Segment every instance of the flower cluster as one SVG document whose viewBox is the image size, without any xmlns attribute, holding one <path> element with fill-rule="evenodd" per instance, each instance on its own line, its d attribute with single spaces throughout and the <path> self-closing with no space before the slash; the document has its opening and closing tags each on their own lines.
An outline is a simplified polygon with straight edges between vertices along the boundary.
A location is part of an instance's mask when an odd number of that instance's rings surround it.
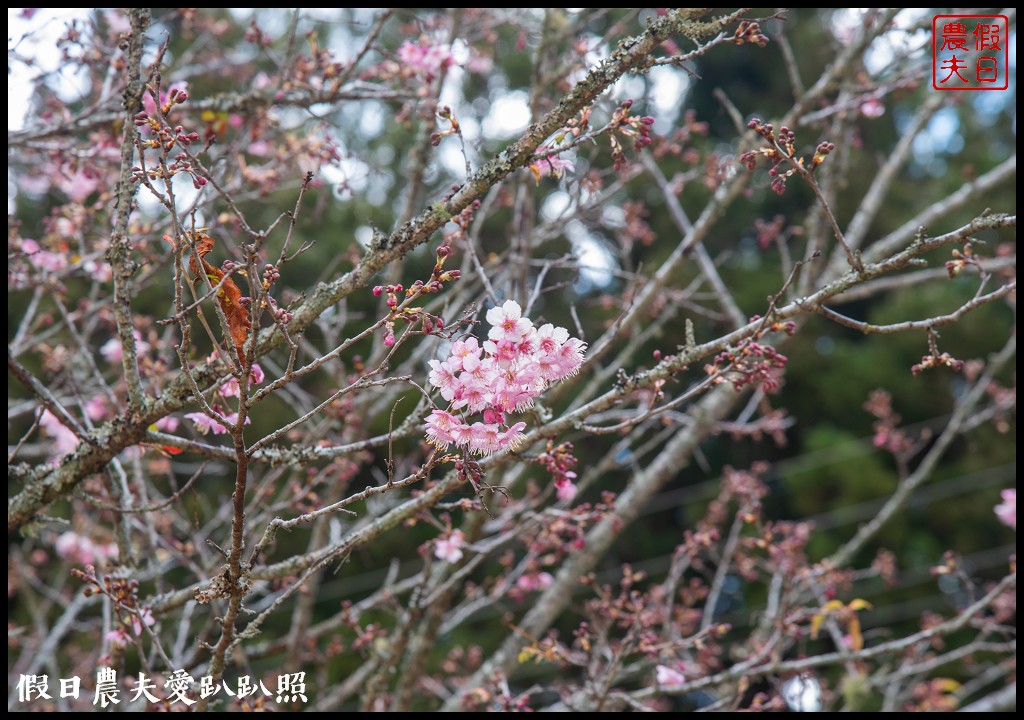
<svg viewBox="0 0 1024 720">
<path fill-rule="evenodd" d="M 22 251 L 27 257 L 30 264 L 38 270 L 48 273 L 57 273 L 67 267 L 68 263 L 66 256 L 64 254 L 52 252 L 42 249 L 39 243 L 31 239 L 23 239 L 21 247 Z"/>
<path fill-rule="evenodd" d="M 223 397 L 240 397 L 240 387 L 237 379 L 232 377 L 221 386 L 221 393 Z M 253 386 L 263 383 L 265 379 L 265 374 L 261 366 L 257 363 L 253 363 L 250 374 L 250 385 Z"/>
<path fill-rule="evenodd" d="M 184 417 L 192 422 L 200 433 L 204 435 L 212 431 L 213 435 L 227 434 L 229 429 L 216 420 L 201 412 L 186 413 Z M 232 426 L 236 425 L 238 421 L 238 413 L 227 413 L 223 415 L 225 420 Z M 247 415 L 244 424 L 251 424 L 251 419 Z M 219 412 L 221 408 L 213 408 Z"/>
<path fill-rule="evenodd" d="M 192 422 L 198 432 L 205 435 L 211 432 L 215 435 L 227 434 L 230 429 L 213 418 L 202 412 L 194 412 L 183 415 L 186 419 Z M 240 397 L 240 387 L 237 378 L 230 378 L 220 387 L 220 395 L 225 398 Z M 265 374 L 260 365 L 253 363 L 250 374 L 250 387 L 260 384 L 265 380 Z M 236 425 L 238 421 L 238 413 L 225 413 L 219 405 L 214 405 L 213 409 L 222 414 L 224 418 L 231 425 Z M 245 426 L 251 424 L 251 419 L 247 416 L 244 422 Z"/>
<path fill-rule="evenodd" d="M 961 372 L 965 362 L 950 355 L 945 351 L 940 354 L 933 353 L 922 356 L 921 362 L 912 366 L 911 370 L 913 375 L 917 375 L 925 370 L 943 366 L 948 367 L 956 372 Z"/>
<path fill-rule="evenodd" d="M 767 141 L 767 147 L 743 153 L 738 161 L 751 171 L 755 170 L 757 158 L 761 155 L 768 160 L 771 166 L 768 173 L 772 179 L 771 186 L 774 192 L 780 196 L 784 194 L 787 180 L 797 172 L 805 172 L 801 169 L 806 167 L 806 172 L 812 173 L 824 162 L 826 157 L 836 148 L 833 143 L 825 141 L 818 144 L 809 163 L 805 162 L 804 157 L 797 157 L 795 145 L 796 141 L 795 133 L 787 126 L 783 126 L 776 130 L 773 124 L 764 122 L 757 118 L 753 118 L 746 125 Z M 784 163 L 791 165 L 790 169 L 786 170 L 781 169 Z"/>
<path fill-rule="evenodd" d="M 632 99 L 627 99 L 614 111 L 609 125 L 614 131 L 609 135 L 614 171 L 619 172 L 626 166 L 627 162 L 622 142 L 614 134 L 618 133 L 633 140 L 634 149 L 638 151 L 652 143 L 650 131 L 655 119 L 651 116 L 635 116 L 629 114 L 633 104 Z"/>
<path fill-rule="evenodd" d="M 96 543 L 88 537 L 72 531 L 68 531 L 60 535 L 55 541 L 54 548 L 58 556 L 70 562 L 86 566 L 117 559 L 118 555 L 118 549 L 115 543 Z"/>
<path fill-rule="evenodd" d="M 441 397 L 450 404 L 448 410 L 434 409 L 426 421 L 426 435 L 431 444 L 443 448 L 453 443 L 481 455 L 498 452 L 517 445 L 523 438 L 524 422 L 506 424 L 505 412 L 526 410 L 548 385 L 576 373 L 582 362 L 585 343 L 569 336 L 567 329 L 546 324 L 536 329 L 515 301 L 510 300 L 488 311 L 486 319 L 492 326 L 482 346 L 474 336 L 455 342 L 446 361 L 430 360 L 429 383 L 440 389 Z M 483 422 L 466 423 L 464 415 L 483 413 Z"/>
<path fill-rule="evenodd" d="M 110 599 L 117 612 L 121 627 L 116 631 L 108 632 L 106 638 L 111 644 L 112 649 L 123 649 L 128 640 L 127 629 L 131 629 L 136 637 L 142 634 L 144 627 L 151 627 L 156 623 L 151 606 L 139 604 L 138 581 L 132 578 L 114 577 L 108 574 L 99 575 L 91 564 L 84 571 L 76 568 L 71 569 L 71 575 L 85 582 L 86 586 L 82 591 L 85 598 L 103 594 Z"/>
<path fill-rule="evenodd" d="M 739 23 L 731 42 L 737 45 L 742 45 L 748 43 L 754 44 L 762 48 L 767 46 L 769 40 L 763 33 L 759 23 L 745 20 Z"/>
<path fill-rule="evenodd" d="M 893 410 L 891 396 L 886 390 L 876 389 L 870 395 L 868 400 L 864 405 L 864 409 L 877 418 L 872 427 L 874 432 L 873 443 L 875 447 L 883 449 L 897 456 L 904 456 L 914 445 L 913 439 L 903 430 L 898 428 L 903 418 Z"/>
<path fill-rule="evenodd" d="M 423 331 L 428 334 L 441 331 L 445 325 L 443 318 L 428 313 L 420 307 L 413 307 L 409 303 L 422 295 L 441 292 L 445 283 L 460 279 L 461 271 L 457 269 L 445 271 L 443 267 L 452 250 L 449 244 L 443 244 L 436 250 L 436 261 L 429 281 L 425 283 L 421 280 L 416 280 L 411 287 L 405 288 L 402 284 L 377 285 L 372 290 L 374 296 L 386 295 L 386 303 L 389 309 L 389 314 L 384 323 L 385 333 L 384 343 L 388 347 L 392 347 L 396 344 L 395 329 L 396 319 L 401 319 L 408 323 L 421 322 Z M 404 293 L 407 299 L 403 302 L 399 300 L 399 294 Z"/>
<path fill-rule="evenodd" d="M 568 170 L 570 172 L 575 172 L 575 164 L 570 160 L 564 158 L 557 154 L 553 154 L 542 155 L 542 149 L 537 152 L 537 159 L 530 165 L 530 169 L 533 173 L 538 184 L 542 176 L 547 176 L 555 178 L 562 178 Z"/>
<path fill-rule="evenodd" d="M 954 259 L 946 262 L 945 267 L 950 278 L 954 278 L 969 265 L 974 265 L 981 271 L 983 271 L 974 254 L 972 245 L 968 242 L 963 246 L 963 250 L 953 249 L 951 253 Z"/>
<path fill-rule="evenodd" d="M 448 129 L 438 132 L 432 133 L 430 139 L 433 146 L 437 147 L 444 137 L 455 134 L 461 135 L 461 128 L 458 121 L 448 105 L 443 105 L 436 113 L 439 118 L 448 121 L 449 125 Z"/>
<path fill-rule="evenodd" d="M 759 314 L 750 318 L 750 322 L 762 321 L 761 325 L 754 335 L 744 342 L 737 348 L 729 348 L 715 357 L 713 363 L 705 365 L 705 372 L 712 377 L 712 383 L 719 384 L 728 380 L 738 392 L 750 383 L 768 392 L 779 388 L 782 373 L 789 359 L 780 353 L 772 346 L 759 342 L 769 333 L 783 333 L 790 336 L 794 335 L 797 328 L 793 321 L 764 321 Z"/>
<path fill-rule="evenodd" d="M 719 384 L 728 380 L 738 392 L 749 384 L 756 385 L 769 392 L 778 388 L 780 383 L 779 377 L 789 359 L 780 353 L 772 346 L 749 341 L 737 350 L 726 350 L 715 357 L 713 363 L 704 367 L 708 375 L 715 376 L 713 382 Z"/>
<path fill-rule="evenodd" d="M 416 43 L 407 40 L 397 49 L 397 56 L 403 65 L 424 76 L 429 81 L 438 75 L 441 69 L 453 64 L 454 59 L 447 48 L 422 40 Z"/>
<path fill-rule="evenodd" d="M 574 456 L 572 443 L 567 441 L 555 447 L 549 439 L 545 452 L 538 456 L 538 461 L 551 473 L 556 489 L 556 494 L 559 500 L 571 502 L 579 491 L 573 481 L 578 475 L 573 471 L 578 459 Z"/>
</svg>

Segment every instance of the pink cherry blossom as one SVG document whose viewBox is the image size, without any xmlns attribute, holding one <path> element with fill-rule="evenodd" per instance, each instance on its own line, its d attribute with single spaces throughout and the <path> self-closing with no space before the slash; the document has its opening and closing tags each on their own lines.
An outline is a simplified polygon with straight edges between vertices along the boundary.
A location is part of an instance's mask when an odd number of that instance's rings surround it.
<svg viewBox="0 0 1024 720">
<path fill-rule="evenodd" d="M 496 341 L 490 340 L 485 341 L 483 345 L 485 351 L 499 368 L 506 369 L 513 367 L 519 357 L 517 342 L 506 338 L 501 338 Z"/>
<path fill-rule="evenodd" d="M 509 426 L 506 413 L 526 411 L 550 383 L 578 371 L 586 344 L 570 336 L 567 330 L 546 323 L 539 331 L 529 319 L 522 316 L 521 306 L 509 299 L 499 307 L 490 308 L 485 317 L 491 325 L 487 340 L 482 343 L 472 337 L 454 342 L 449 355 L 444 361 L 429 359 L 429 383 L 440 390 L 441 398 L 449 403 L 448 410 L 434 409 L 426 422 L 427 441 L 440 448 L 455 444 L 481 456 L 516 448 L 525 438 L 525 423 L 519 422 Z M 576 489 L 567 476 L 559 487 L 559 496 L 570 500 L 576 495 Z M 471 422 L 471 415 L 483 413 L 483 422 Z"/>
<path fill-rule="evenodd" d="M 190 420 L 201 434 L 206 434 L 211 431 L 216 435 L 227 433 L 226 428 L 218 422 L 201 412 L 194 412 L 184 414 L 185 419 Z"/>
<path fill-rule="evenodd" d="M 564 328 L 554 326 L 550 323 L 540 326 L 537 332 L 538 342 L 538 352 L 548 355 L 556 354 L 560 347 L 568 340 L 569 336 L 568 331 Z"/>
<path fill-rule="evenodd" d="M 107 414 L 107 409 L 105 399 L 99 395 L 88 400 L 84 407 L 85 413 L 91 420 L 96 421 L 104 419 Z"/>
<path fill-rule="evenodd" d="M 471 412 L 480 412 L 489 406 L 493 393 L 484 385 L 477 383 L 463 386 L 463 387 L 456 403 L 453 403 L 453 408 L 458 409 L 465 406 Z"/>
<path fill-rule="evenodd" d="M 452 434 L 455 444 L 462 446 L 467 446 L 473 441 L 474 435 L 473 427 L 465 423 L 459 422 L 452 430 Z"/>
<path fill-rule="evenodd" d="M 435 550 L 435 557 L 439 559 L 453 564 L 459 561 L 463 556 L 462 548 L 465 543 L 464 535 L 461 530 L 456 529 L 452 531 L 448 537 L 439 538 L 436 543 Z"/>
<path fill-rule="evenodd" d="M 427 430 L 426 432 L 429 442 L 436 447 L 445 448 L 451 443 L 457 442 L 452 433 L 455 428 L 461 425 L 461 422 L 451 414 L 443 410 L 435 409 L 427 419 Z"/>
<path fill-rule="evenodd" d="M 527 573 L 520 576 L 516 582 L 516 586 L 521 590 L 525 592 L 530 592 L 540 590 L 548 587 L 553 583 L 554 579 L 550 573 L 546 572 L 540 572 L 536 573 Z"/>
<path fill-rule="evenodd" d="M 453 362 L 452 369 L 456 371 L 464 370 L 468 372 L 473 372 L 480 364 L 480 357 L 483 350 L 479 345 L 476 337 L 469 337 L 469 339 L 456 341 L 453 345 L 450 358 Z"/>
<path fill-rule="evenodd" d="M 154 625 L 156 621 L 152 614 L 151 610 L 149 606 L 144 606 L 135 614 L 131 616 L 131 622 L 134 633 L 137 637 L 141 635 L 143 630 L 143 624 L 147 627 Z"/>
<path fill-rule="evenodd" d="M 172 416 L 167 416 L 156 421 L 155 426 L 157 430 L 170 433 L 176 431 L 179 425 L 179 420 Z"/>
<path fill-rule="evenodd" d="M 865 117 L 872 118 L 881 117 L 885 112 L 885 108 L 882 102 L 878 99 L 874 97 L 868 97 L 867 99 L 863 100 L 860 106 L 860 111 Z"/>
<path fill-rule="evenodd" d="M 228 434 L 228 428 L 205 414 L 200 412 L 186 413 L 185 418 L 192 421 L 198 431 L 204 435 L 212 431 L 213 435 Z M 223 414 L 225 419 L 231 425 L 237 424 L 238 413 Z M 245 425 L 251 424 L 251 419 L 247 416 L 245 420 Z"/>
<path fill-rule="evenodd" d="M 562 477 L 555 481 L 556 491 L 556 496 L 560 501 L 570 502 L 575 498 L 578 493 L 578 487 L 573 483 L 569 477 L 570 474 L 575 478 L 575 473 L 566 473 Z"/>
<path fill-rule="evenodd" d="M 118 552 L 116 544 L 112 543 L 96 543 L 88 537 L 72 531 L 68 531 L 60 535 L 54 543 L 54 549 L 58 556 L 71 563 L 84 566 L 89 565 L 95 565 L 99 562 L 116 559 Z"/>
<path fill-rule="evenodd" d="M 114 649 L 121 649 L 127 646 L 129 639 L 126 633 L 121 630 L 112 630 L 106 633 L 105 638 L 106 642 Z"/>
<path fill-rule="evenodd" d="M 486 315 L 486 319 L 492 326 L 488 334 L 489 339 L 493 341 L 506 340 L 517 344 L 534 327 L 529 319 L 522 317 L 520 305 L 512 300 L 507 300 L 500 308 L 496 307 L 489 310 Z"/>
<path fill-rule="evenodd" d="M 518 422 L 511 426 L 505 431 L 499 434 L 499 443 L 503 449 L 513 449 L 517 448 L 519 444 L 525 440 L 525 435 L 522 431 L 526 426 L 526 422 Z"/>
<path fill-rule="evenodd" d="M 685 676 L 680 670 L 674 669 L 668 666 L 660 664 L 656 666 L 656 681 L 658 685 L 665 687 L 676 687 L 685 684 Z M 682 670 L 682 665 L 680 662 L 679 666 Z"/>
<path fill-rule="evenodd" d="M 225 397 L 239 397 L 240 389 L 237 379 L 231 378 L 221 386 L 221 394 Z M 250 387 L 261 384 L 265 378 L 264 372 L 257 362 L 252 365 L 250 376 Z"/>
<path fill-rule="evenodd" d="M 995 513 L 1000 521 L 1015 531 L 1016 529 L 1016 489 L 1006 489 L 1001 492 L 1002 502 L 994 508 Z"/>
<path fill-rule="evenodd" d="M 123 347 L 120 338 L 116 336 L 111 338 L 99 348 L 100 354 L 108 364 L 115 365 L 121 363 L 123 356 Z M 149 344 L 143 341 L 139 330 L 133 330 L 133 335 L 135 339 L 136 349 L 137 356 L 145 355 L 150 349 Z"/>
<path fill-rule="evenodd" d="M 559 358 L 563 369 L 563 373 L 559 379 L 576 374 L 582 364 L 586 344 L 575 338 L 569 338 L 561 347 L 559 353 Z"/>
<path fill-rule="evenodd" d="M 179 92 L 187 92 L 188 87 L 188 83 L 184 81 L 180 81 L 172 84 L 163 91 L 160 95 L 160 104 L 162 105 L 168 102 L 171 92 L 175 90 Z M 150 92 L 143 93 L 143 109 L 147 114 L 152 115 L 156 114 L 157 106 Z M 141 126 L 145 129 L 149 126 Z"/>
<path fill-rule="evenodd" d="M 447 401 L 451 402 L 456 396 L 462 384 L 448 363 L 432 359 L 429 363 L 431 370 L 428 377 L 430 383 L 441 390 L 442 397 Z"/>
<path fill-rule="evenodd" d="M 483 455 L 494 453 L 502 449 L 499 437 L 501 432 L 500 428 L 497 424 L 476 422 L 472 426 L 472 438 L 470 444 L 470 450 L 478 454 Z"/>
<path fill-rule="evenodd" d="M 562 178 L 567 171 L 575 172 L 575 165 L 571 160 L 565 159 L 560 155 L 553 154 L 535 161 L 533 165 L 538 174 L 546 174 L 556 178 Z"/>
<path fill-rule="evenodd" d="M 427 42 L 414 43 L 406 39 L 397 50 L 398 57 L 402 64 L 416 72 L 425 75 L 428 80 L 436 77 L 441 68 L 449 66 L 453 61 L 451 54 L 447 48 Z"/>
<path fill-rule="evenodd" d="M 48 410 L 44 410 L 40 418 L 39 424 L 44 433 L 52 439 L 53 459 L 57 460 L 62 456 L 75 450 L 79 443 L 79 438 L 73 431 L 61 423 L 59 419 Z"/>
<path fill-rule="evenodd" d="M 31 265 L 38 270 L 48 273 L 56 273 L 66 268 L 68 264 L 66 257 L 62 254 L 42 250 L 40 246 L 35 240 L 29 239 L 23 239 L 21 248 Z"/>
</svg>

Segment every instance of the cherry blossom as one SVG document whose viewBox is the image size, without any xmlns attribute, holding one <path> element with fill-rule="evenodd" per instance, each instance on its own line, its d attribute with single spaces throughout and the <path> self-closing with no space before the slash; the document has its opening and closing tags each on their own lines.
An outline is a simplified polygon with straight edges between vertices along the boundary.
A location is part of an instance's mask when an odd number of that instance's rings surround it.
<svg viewBox="0 0 1024 720">
<path fill-rule="evenodd" d="M 435 557 L 450 563 L 457 563 L 463 556 L 462 548 L 465 543 L 464 535 L 461 530 L 456 529 L 452 531 L 448 537 L 439 538 L 436 543 L 435 552 Z"/>
<path fill-rule="evenodd" d="M 127 646 L 129 639 L 126 633 L 121 630 L 111 630 L 105 634 L 105 640 L 110 644 L 111 648 L 121 649 Z"/>
<path fill-rule="evenodd" d="M 221 386 L 221 392 L 222 396 L 227 397 L 239 397 L 240 391 L 239 385 L 237 379 L 231 378 Z M 265 378 L 264 372 L 258 363 L 253 363 L 250 375 L 250 386 L 261 384 Z"/>
<path fill-rule="evenodd" d="M 105 399 L 99 395 L 86 401 L 83 409 L 90 420 L 97 421 L 104 419 L 108 415 Z"/>
<path fill-rule="evenodd" d="M 58 556 L 70 562 L 81 565 L 94 565 L 101 561 L 116 559 L 118 555 L 117 545 L 113 543 L 102 544 L 94 542 L 88 537 L 72 531 L 68 531 L 60 535 L 54 543 L 54 549 Z"/>
<path fill-rule="evenodd" d="M 44 410 L 40 418 L 39 424 L 44 433 L 53 439 L 53 459 L 55 460 L 64 455 L 75 450 L 79 443 L 79 438 L 74 432 L 61 423 L 59 419 L 48 410 Z"/>
<path fill-rule="evenodd" d="M 170 99 L 172 92 L 176 95 L 184 94 L 187 98 L 188 83 L 184 81 L 180 81 L 172 84 L 163 91 L 160 95 L 160 102 L 161 106 L 166 104 Z M 155 115 L 157 108 L 156 103 L 151 94 L 147 91 L 143 96 L 143 110 L 149 115 Z"/>
<path fill-rule="evenodd" d="M 656 680 L 659 685 L 665 687 L 676 687 L 685 684 L 685 677 L 681 670 L 683 665 L 679 663 L 680 670 L 674 669 L 668 666 L 660 664 L 656 666 Z"/>
<path fill-rule="evenodd" d="M 868 97 L 860 104 L 860 111 L 863 116 L 870 118 L 874 118 L 881 117 L 885 111 L 885 107 L 879 99 L 874 97 Z"/>
<path fill-rule="evenodd" d="M 171 416 L 167 416 L 157 421 L 155 424 L 156 429 L 163 432 L 172 432 L 176 431 L 179 425 L 179 420 L 175 417 Z"/>
<path fill-rule="evenodd" d="M 100 347 L 100 353 L 106 362 L 113 365 L 121 363 L 123 356 L 123 346 L 120 339 L 116 336 L 111 338 Z M 133 330 L 133 335 L 135 339 L 136 351 L 137 355 L 142 355 L 148 352 L 150 348 L 149 344 L 142 340 L 141 335 L 138 330 Z"/>
<path fill-rule="evenodd" d="M 539 572 L 537 573 L 527 573 L 519 577 L 516 582 L 516 587 L 524 592 L 530 592 L 545 589 L 555 582 L 553 576 L 547 572 Z"/>
<path fill-rule="evenodd" d="M 452 63 L 453 59 L 447 48 L 427 42 L 414 43 L 407 40 L 402 43 L 397 52 L 399 60 L 407 67 L 426 76 L 428 80 L 435 77 L 442 67 L 446 67 Z"/>
<path fill-rule="evenodd" d="M 994 508 L 995 513 L 1000 521 L 1015 531 L 1016 529 L 1016 489 L 1006 489 L 1001 492 L 1002 502 Z"/>
<path fill-rule="evenodd" d="M 453 443 L 481 456 L 512 449 L 525 439 L 523 421 L 507 426 L 506 413 L 526 411 L 550 383 L 575 374 L 582 363 L 585 343 L 570 336 L 566 329 L 547 324 L 537 329 L 514 300 L 508 300 L 500 306 L 492 308 L 485 314 L 490 327 L 487 340 L 480 344 L 476 337 L 455 341 L 445 361 L 434 359 L 429 361 L 429 383 L 440 390 L 441 398 L 450 404 L 448 410 L 434 409 L 426 421 L 426 436 L 430 443 L 442 449 Z M 569 477 L 563 477 L 558 496 L 568 499 L 574 498 L 576 490 Z M 465 415 L 483 413 L 483 422 L 469 422 Z"/>
<path fill-rule="evenodd" d="M 137 637 L 141 635 L 143 630 L 143 624 L 147 627 L 154 625 L 156 621 L 153 616 L 150 608 L 147 606 L 140 609 L 137 614 L 131 616 L 131 622 L 134 633 Z"/>
<path fill-rule="evenodd" d="M 575 473 L 565 473 L 562 477 L 555 481 L 556 491 L 556 496 L 560 501 L 570 502 L 575 498 L 578 492 L 577 486 L 572 483 L 570 476 L 575 477 Z"/>
<path fill-rule="evenodd" d="M 87 169 L 78 168 L 69 176 L 62 176 L 58 178 L 57 185 L 73 202 L 79 203 L 84 202 L 89 195 L 100 188 L 102 183 L 102 178 L 96 173 Z"/>
<path fill-rule="evenodd" d="M 530 165 L 539 183 L 540 177 L 545 174 L 555 178 L 561 178 L 565 175 L 566 171 L 575 172 L 575 165 L 571 160 L 565 159 L 559 155 L 552 154 L 538 159 Z"/>
<path fill-rule="evenodd" d="M 426 422 L 427 428 L 426 434 L 430 442 L 437 447 L 444 448 L 450 444 L 457 442 L 455 438 L 452 434 L 454 428 L 461 424 L 459 420 L 446 411 L 435 409 L 428 418 Z"/>
<path fill-rule="evenodd" d="M 496 307 L 489 310 L 486 315 L 486 319 L 492 326 L 488 334 L 489 339 L 493 341 L 505 340 L 511 343 L 519 343 L 534 327 L 530 320 L 521 316 L 521 308 L 514 300 L 507 300 L 500 308 Z"/>
<path fill-rule="evenodd" d="M 39 243 L 31 239 L 24 239 L 22 242 L 22 250 L 26 255 L 30 264 L 38 270 L 49 273 L 56 273 L 66 268 L 68 264 L 66 257 L 62 254 L 48 251 L 41 249 Z"/>
<path fill-rule="evenodd" d="M 229 431 L 225 426 L 201 412 L 186 413 L 185 418 L 192 421 L 198 431 L 204 435 L 211 431 L 215 435 L 225 434 Z M 237 413 L 224 414 L 225 419 L 232 425 L 237 423 Z M 247 416 L 244 424 L 251 424 L 251 419 Z"/>
</svg>

